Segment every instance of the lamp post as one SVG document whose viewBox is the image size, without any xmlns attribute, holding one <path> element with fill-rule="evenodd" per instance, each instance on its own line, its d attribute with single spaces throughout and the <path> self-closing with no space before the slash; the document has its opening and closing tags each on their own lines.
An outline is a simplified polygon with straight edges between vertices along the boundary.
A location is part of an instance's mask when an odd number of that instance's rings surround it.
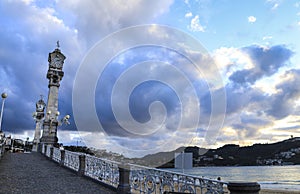
<svg viewBox="0 0 300 194">
<path fill-rule="evenodd" d="M 5 100 L 7 97 L 8 96 L 7 93 L 3 93 L 1 94 L 2 100 L 2 104 L 0 118 L 0 132 L 2 132 L 2 121 L 4 106 Z"/>
<path fill-rule="evenodd" d="M 51 113 L 50 109 L 47 113 L 47 114 L 50 118 L 50 125 L 53 125 L 51 124 L 57 122 L 57 126 L 61 126 L 63 124 L 69 125 L 70 124 L 69 119 L 70 119 L 70 115 L 65 115 L 60 121 L 58 118 L 60 114 L 60 112 L 58 111 L 55 112 L 55 116 L 54 117 L 50 117 Z"/>
<path fill-rule="evenodd" d="M 41 99 L 36 103 L 36 112 L 33 113 L 33 117 L 36 122 L 35 133 L 34 132 L 33 144 L 32 151 L 38 151 L 38 147 L 39 147 L 41 133 L 42 127 L 42 123 L 44 120 L 44 110 L 46 106 L 45 102 L 43 100 L 43 95 L 41 95 Z"/>
</svg>

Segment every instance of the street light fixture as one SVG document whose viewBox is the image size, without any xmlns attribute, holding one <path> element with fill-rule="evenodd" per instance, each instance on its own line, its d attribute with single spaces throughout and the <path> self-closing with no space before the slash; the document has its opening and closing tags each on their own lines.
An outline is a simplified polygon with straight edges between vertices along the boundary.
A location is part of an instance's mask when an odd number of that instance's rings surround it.
<svg viewBox="0 0 300 194">
<path fill-rule="evenodd" d="M 3 93 L 1 94 L 2 100 L 2 104 L 0 118 L 0 132 L 2 132 L 2 121 L 4 106 L 5 100 L 7 97 L 8 96 L 7 93 Z"/>
<path fill-rule="evenodd" d="M 57 125 L 60 126 L 63 124 L 69 125 L 70 124 L 69 119 L 70 119 L 70 115 L 65 115 L 60 121 L 58 118 L 60 114 L 60 112 L 58 111 L 55 112 L 55 117 L 50 117 L 51 113 L 52 113 L 50 109 L 47 113 L 47 114 L 50 118 L 50 123 L 55 122 L 57 122 Z"/>
</svg>

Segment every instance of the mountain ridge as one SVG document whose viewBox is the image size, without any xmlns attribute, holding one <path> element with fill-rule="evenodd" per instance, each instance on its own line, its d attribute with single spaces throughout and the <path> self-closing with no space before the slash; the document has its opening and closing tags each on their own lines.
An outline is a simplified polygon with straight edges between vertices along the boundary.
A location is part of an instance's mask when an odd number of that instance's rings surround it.
<svg viewBox="0 0 300 194">
<path fill-rule="evenodd" d="M 283 165 L 300 164 L 300 137 L 291 137 L 291 138 L 281 141 L 273 143 L 259 144 L 261 143 L 254 144 L 250 146 L 241 146 L 234 144 L 227 144 L 219 148 L 213 149 L 200 148 L 196 146 L 181 147 L 169 152 L 161 152 L 154 154 L 147 155 L 138 160 L 147 165 L 154 166 L 157 164 L 164 164 L 158 166 L 161 168 L 174 168 L 174 157 L 175 153 L 185 152 L 188 153 L 193 153 L 193 167 L 202 166 L 243 166 L 266 165 Z"/>
</svg>

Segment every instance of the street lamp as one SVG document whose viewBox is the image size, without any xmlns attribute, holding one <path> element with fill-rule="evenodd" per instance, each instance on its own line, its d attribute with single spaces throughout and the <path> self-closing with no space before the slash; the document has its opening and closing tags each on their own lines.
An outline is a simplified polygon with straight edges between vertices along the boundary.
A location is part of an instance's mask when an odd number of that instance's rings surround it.
<svg viewBox="0 0 300 194">
<path fill-rule="evenodd" d="M 7 97 L 8 96 L 7 93 L 3 93 L 1 94 L 2 100 L 2 104 L 0 118 L 0 132 L 2 132 L 2 121 L 4 106 L 5 100 Z"/>
<path fill-rule="evenodd" d="M 52 113 L 50 109 L 47 113 L 47 114 L 50 118 L 50 124 L 51 126 L 53 122 L 57 122 L 57 125 L 60 126 L 63 124 L 69 125 L 70 124 L 69 119 L 70 119 L 70 115 L 65 115 L 60 121 L 58 118 L 60 114 L 60 112 L 58 111 L 55 112 L 55 117 L 50 117 L 51 113 Z"/>
</svg>

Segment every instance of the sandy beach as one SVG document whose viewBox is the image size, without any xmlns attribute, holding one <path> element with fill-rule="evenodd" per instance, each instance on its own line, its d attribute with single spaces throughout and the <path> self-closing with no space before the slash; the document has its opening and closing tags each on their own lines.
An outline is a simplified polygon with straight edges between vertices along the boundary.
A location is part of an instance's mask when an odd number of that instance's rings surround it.
<svg viewBox="0 0 300 194">
<path fill-rule="evenodd" d="M 284 190 L 275 190 L 267 189 L 263 189 L 258 193 L 263 194 L 300 194 L 300 191 L 296 191 Z"/>
</svg>

